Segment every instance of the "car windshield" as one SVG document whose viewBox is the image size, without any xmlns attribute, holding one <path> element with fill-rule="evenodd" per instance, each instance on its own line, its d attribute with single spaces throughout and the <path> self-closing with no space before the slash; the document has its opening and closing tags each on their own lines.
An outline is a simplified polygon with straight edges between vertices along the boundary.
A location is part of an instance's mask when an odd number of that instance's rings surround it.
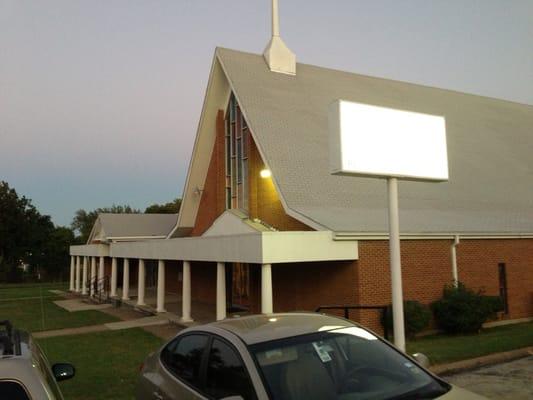
<svg viewBox="0 0 533 400">
<path fill-rule="evenodd" d="M 340 399 L 345 400 L 386 399 L 390 400 L 431 399 L 442 395 L 450 390 L 450 386 L 437 380 L 397 351 L 366 330 L 355 326 L 344 328 L 325 327 L 321 332 L 252 345 L 250 349 L 260 370 L 264 382 L 272 400 L 287 400 Z"/>
</svg>

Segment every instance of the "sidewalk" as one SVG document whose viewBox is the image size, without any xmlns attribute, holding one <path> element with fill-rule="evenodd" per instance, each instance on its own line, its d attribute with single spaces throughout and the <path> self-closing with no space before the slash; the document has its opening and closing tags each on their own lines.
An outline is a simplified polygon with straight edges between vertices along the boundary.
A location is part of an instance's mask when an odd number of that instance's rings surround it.
<svg viewBox="0 0 533 400">
<path fill-rule="evenodd" d="M 490 354 L 485 356 L 453 362 L 451 363 L 432 366 L 429 369 L 437 375 L 446 375 L 469 370 L 475 369 L 477 368 L 501 363 L 533 355 L 533 347 L 528 347 L 505 352 Z"/>
<path fill-rule="evenodd" d="M 160 314 L 160 315 L 127 320 L 97 325 L 87 326 L 75 328 L 68 328 L 36 332 L 31 335 L 35 338 L 46 338 L 64 336 L 76 335 L 97 332 L 122 330 L 134 328 L 142 328 L 160 325 L 168 325 L 172 323 L 172 317 L 165 314 Z"/>
<path fill-rule="evenodd" d="M 110 329 L 104 325 L 93 325 L 91 326 L 87 326 L 75 328 L 68 328 L 53 330 L 43 331 L 31 333 L 34 338 L 45 338 L 61 336 L 75 335 L 89 333 L 105 331 Z"/>
</svg>

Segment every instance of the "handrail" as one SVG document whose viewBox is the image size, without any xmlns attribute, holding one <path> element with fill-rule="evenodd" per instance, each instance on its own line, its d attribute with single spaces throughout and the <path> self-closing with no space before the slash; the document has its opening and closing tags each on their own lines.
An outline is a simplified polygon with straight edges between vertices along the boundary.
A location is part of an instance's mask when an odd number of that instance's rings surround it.
<svg viewBox="0 0 533 400">
<path fill-rule="evenodd" d="M 316 308 L 315 312 L 320 312 L 323 310 L 344 310 L 344 318 L 349 320 L 349 310 L 354 309 L 360 309 L 381 310 L 384 323 L 383 322 L 384 334 L 384 338 L 389 341 L 389 336 L 388 327 L 386 322 L 387 320 L 388 306 L 380 305 L 326 305 L 324 306 L 320 306 Z"/>
<path fill-rule="evenodd" d="M 95 276 L 90 278 L 86 283 L 87 291 L 92 298 L 97 298 L 99 302 L 106 301 L 109 299 L 109 295 L 110 285 L 108 276 L 104 276 L 103 278 L 99 278 Z M 92 291 L 92 296 L 90 295 Z"/>
<path fill-rule="evenodd" d="M 109 291 L 109 280 L 108 276 L 104 276 L 103 278 L 98 279 L 97 283 L 98 291 L 97 290 L 99 302 L 102 302 L 102 298 L 104 298 L 104 300 L 107 300 L 109 296 L 108 297 Z"/>
</svg>

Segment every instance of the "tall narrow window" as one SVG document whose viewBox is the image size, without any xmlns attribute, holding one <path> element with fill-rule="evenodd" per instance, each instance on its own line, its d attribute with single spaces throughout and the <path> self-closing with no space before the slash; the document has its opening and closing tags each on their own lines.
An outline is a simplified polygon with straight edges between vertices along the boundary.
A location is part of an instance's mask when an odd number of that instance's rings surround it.
<svg viewBox="0 0 533 400">
<path fill-rule="evenodd" d="M 499 263 L 498 265 L 499 279 L 499 290 L 500 296 L 502 300 L 504 308 L 504 313 L 507 314 L 509 313 L 508 302 L 507 284 L 506 273 L 506 264 L 504 263 Z"/>
<path fill-rule="evenodd" d="M 231 150 L 231 125 L 230 120 L 226 117 L 225 124 L 225 182 L 226 204 L 226 209 L 231 208 L 231 156 L 230 158 Z"/>
<path fill-rule="evenodd" d="M 243 188 L 242 209 L 248 210 L 248 194 L 247 190 L 248 174 L 248 160 L 249 136 L 249 130 L 243 115 L 241 114 L 241 122 L 242 134 L 241 132 L 242 158 L 241 162 L 242 166 L 242 182 L 244 183 Z"/>
<path fill-rule="evenodd" d="M 226 208 L 237 208 L 247 213 L 248 211 L 248 145 L 249 137 L 248 126 L 237 102 L 232 93 L 227 109 L 226 118 L 226 144 Z"/>
</svg>

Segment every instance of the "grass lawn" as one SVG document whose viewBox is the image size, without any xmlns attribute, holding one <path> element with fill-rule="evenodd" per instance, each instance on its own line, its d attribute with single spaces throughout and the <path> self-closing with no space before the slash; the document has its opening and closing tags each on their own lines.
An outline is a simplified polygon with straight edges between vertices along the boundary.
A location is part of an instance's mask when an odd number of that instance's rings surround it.
<svg viewBox="0 0 533 400">
<path fill-rule="evenodd" d="M 530 346 L 533 346 L 533 322 L 503 326 L 483 330 L 480 334 L 451 336 L 443 335 L 428 336 L 411 341 L 407 343 L 407 352 L 410 354 L 418 352 L 423 353 L 429 357 L 432 364 L 441 364 L 466 359 L 473 358 L 494 353 L 507 351 Z"/>
<path fill-rule="evenodd" d="M 113 331 L 63 337 L 40 339 L 38 341 L 49 360 L 51 364 L 58 362 L 70 362 L 76 366 L 76 376 L 71 380 L 59 383 L 66 400 L 98 400 L 105 399 L 122 400 L 134 398 L 134 388 L 139 372 L 139 366 L 149 353 L 155 350 L 163 344 L 163 340 L 139 328 L 117 331 Z"/>
<path fill-rule="evenodd" d="M 10 299 L 27 297 L 54 296 L 54 294 L 50 293 L 49 290 L 54 289 L 68 291 L 68 283 L 54 283 L 32 284 L 22 284 L 4 284 L 0 285 L 0 300 L 6 299 Z"/>
<path fill-rule="evenodd" d="M 0 300 L 0 320 L 8 319 L 13 323 L 15 327 L 33 332 L 38 331 L 85 326 L 117 321 L 119 319 L 96 310 L 69 312 L 53 303 L 54 300 L 60 300 L 64 298 L 55 296 L 41 299 L 23 299 L 8 301 L 4 301 Z"/>
</svg>

